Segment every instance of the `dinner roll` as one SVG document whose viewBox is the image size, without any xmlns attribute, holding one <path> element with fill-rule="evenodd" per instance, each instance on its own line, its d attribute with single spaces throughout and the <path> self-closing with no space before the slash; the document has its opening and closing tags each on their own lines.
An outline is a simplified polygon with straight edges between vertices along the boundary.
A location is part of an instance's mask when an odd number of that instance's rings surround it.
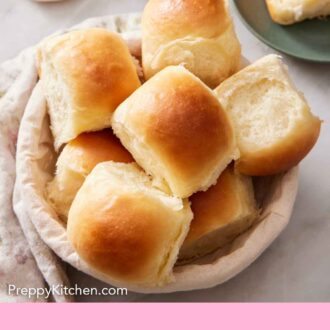
<svg viewBox="0 0 330 330">
<path fill-rule="evenodd" d="M 248 229 L 257 218 L 258 215 L 251 178 L 234 172 L 233 166 L 229 166 L 221 175 L 216 185 L 212 187 L 206 192 L 199 192 L 195 194 L 190 198 L 192 211 L 194 215 L 189 232 L 180 251 L 180 259 L 189 259 L 205 255 L 230 242 L 241 233 Z"/>
<path fill-rule="evenodd" d="M 277 23 L 287 25 L 307 19 L 311 19 L 317 17 L 321 17 L 325 16 L 330 15 L 330 0 L 284 0 L 280 1 L 276 0 L 266 0 L 267 6 L 272 19 Z"/>
<path fill-rule="evenodd" d="M 167 67 L 143 85 L 118 107 L 113 116 L 112 125 L 114 131 L 124 145 L 131 153 L 139 165 L 149 174 L 153 176 L 155 185 L 177 197 L 185 198 L 197 191 L 207 189 L 215 183 L 220 174 L 232 160 L 238 156 L 233 129 L 230 120 L 211 90 L 196 77 L 183 67 Z"/>
<path fill-rule="evenodd" d="M 142 55 L 144 72 L 147 79 L 164 68 L 171 65 L 183 65 L 212 88 L 216 86 L 239 69 L 241 52 L 240 45 L 235 33 L 233 23 L 229 13 L 227 0 L 150 0 L 144 10 L 142 20 Z"/>
<path fill-rule="evenodd" d="M 320 131 L 320 120 L 312 114 L 303 94 L 298 92 L 290 78 L 286 67 L 278 56 L 270 55 L 263 58 L 239 72 L 221 84 L 215 91 L 222 105 L 231 117 L 234 125 L 241 156 L 237 164 L 239 171 L 248 175 L 257 176 L 272 175 L 286 170 L 298 164 L 307 154 L 317 141 Z"/>
<path fill-rule="evenodd" d="M 54 136 L 56 151 L 63 144 L 73 139 L 81 133 L 89 131 L 94 131 L 109 127 L 112 114 L 116 107 L 136 89 L 141 85 L 137 73 L 136 67 L 125 43 L 118 34 L 99 28 L 93 28 L 70 32 L 63 35 L 49 38 L 44 41 L 39 48 L 38 55 L 39 71 L 45 95 L 47 100 L 51 122 L 51 128 Z"/>
<path fill-rule="evenodd" d="M 68 212 L 72 202 L 77 192 L 87 176 L 98 163 L 106 161 L 122 162 L 127 163 L 134 161 L 132 157 L 127 150 L 123 147 L 118 139 L 117 139 L 109 128 L 100 132 L 84 133 L 80 135 L 65 146 L 57 161 L 56 168 L 56 173 L 54 179 L 49 183 L 47 188 L 48 192 L 48 198 L 51 204 L 54 208 L 61 219 L 67 221 Z"/>
<path fill-rule="evenodd" d="M 179 253 L 179 249 L 188 231 L 191 220 L 193 216 L 188 202 L 168 195 L 152 186 L 149 177 L 135 164 L 128 164 L 109 162 L 105 162 L 97 165 L 85 181 L 75 198 L 69 213 L 67 230 L 69 239 L 73 245 L 80 257 L 97 270 L 105 274 L 112 280 L 122 285 L 133 284 L 137 286 L 160 286 L 172 280 L 172 269 Z"/>
</svg>

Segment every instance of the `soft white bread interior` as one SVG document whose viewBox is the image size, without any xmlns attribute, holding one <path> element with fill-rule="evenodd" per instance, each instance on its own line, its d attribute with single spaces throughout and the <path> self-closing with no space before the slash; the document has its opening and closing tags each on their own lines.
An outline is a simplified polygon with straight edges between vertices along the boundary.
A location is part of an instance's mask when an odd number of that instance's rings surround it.
<svg viewBox="0 0 330 330">
<path fill-rule="evenodd" d="M 195 193 L 190 199 L 191 207 L 194 215 L 189 232 L 180 251 L 179 259 L 190 259 L 202 256 L 212 252 L 230 242 L 236 237 L 248 229 L 258 217 L 258 211 L 255 200 L 252 182 L 251 178 L 240 174 L 235 171 L 233 166 L 229 166 L 220 176 L 216 185 L 211 187 L 208 191 Z"/>
<path fill-rule="evenodd" d="M 330 0 L 266 0 L 267 6 L 272 19 L 277 23 L 284 25 L 288 25 L 291 24 L 308 19 L 330 15 Z"/>
<path fill-rule="evenodd" d="M 116 107 L 136 89 L 141 85 L 139 80 L 135 64 L 126 45 L 118 34 L 99 28 L 93 28 L 70 32 L 60 36 L 51 37 L 42 42 L 39 48 L 37 57 L 40 77 L 48 105 L 52 131 L 55 141 L 55 149 L 58 150 L 62 144 L 67 142 L 84 132 L 100 130 L 109 126 L 112 114 Z"/>
<path fill-rule="evenodd" d="M 238 146 L 240 150 L 240 158 L 237 163 L 238 170 L 247 175 L 257 176 L 272 175 L 286 170 L 298 164 L 308 153 L 317 141 L 320 131 L 321 121 L 312 114 L 308 105 L 302 94 L 297 91 L 288 74 L 287 68 L 282 62 L 280 57 L 275 55 L 268 55 L 234 75 L 221 84 L 215 91 L 220 102 L 231 118 L 235 128 Z"/>
<path fill-rule="evenodd" d="M 113 116 L 112 125 L 114 132 L 120 139 L 123 144 L 131 153 L 139 165 L 154 178 L 154 184 L 177 197 L 185 198 L 200 190 L 205 190 L 215 183 L 220 174 L 232 160 L 238 157 L 238 153 L 233 129 L 230 119 L 211 90 L 195 76 L 183 67 L 167 67 L 152 78 L 143 85 L 118 107 Z"/>
<path fill-rule="evenodd" d="M 81 258 L 97 270 L 107 275 L 113 280 L 124 285 L 129 283 L 139 286 L 160 286 L 172 280 L 172 269 L 176 260 L 181 246 L 188 231 L 191 220 L 193 216 L 188 201 L 170 196 L 159 190 L 152 187 L 149 177 L 135 164 L 128 164 L 109 162 L 104 162 L 96 166 L 87 178 L 75 198 L 69 213 L 68 224 L 68 237 Z"/>
<path fill-rule="evenodd" d="M 125 163 L 134 162 L 133 158 L 114 135 L 110 128 L 99 132 L 83 133 L 66 145 L 58 158 L 56 166 L 56 173 L 54 179 L 48 184 L 47 189 L 48 199 L 61 219 L 66 222 L 71 204 L 77 192 L 83 183 L 86 177 L 98 163 L 106 161 L 122 162 Z"/>
<path fill-rule="evenodd" d="M 233 23 L 230 15 L 227 1 L 221 0 L 149 0 L 144 10 L 142 20 L 142 55 L 144 72 L 147 79 L 164 68 L 171 65 L 183 65 L 208 85 L 213 88 L 238 70 L 240 65 L 241 48 L 235 33 Z"/>
</svg>

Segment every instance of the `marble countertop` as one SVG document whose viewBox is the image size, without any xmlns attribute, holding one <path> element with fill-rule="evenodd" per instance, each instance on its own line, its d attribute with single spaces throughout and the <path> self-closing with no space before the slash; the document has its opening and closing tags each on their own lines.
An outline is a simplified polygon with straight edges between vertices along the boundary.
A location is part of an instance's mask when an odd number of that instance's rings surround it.
<svg viewBox="0 0 330 330">
<path fill-rule="evenodd" d="M 283 57 L 298 88 L 303 91 L 314 113 L 324 120 L 321 134 L 318 144 L 302 163 L 300 169 L 300 186 L 294 210 L 290 224 L 282 234 L 261 257 L 248 268 L 236 277 L 223 285 L 211 289 L 162 295 L 143 295 L 131 294 L 123 300 L 154 301 L 254 301 L 330 301 L 330 126 L 330 65 L 308 63 L 285 56 Z M 0 29 L 1 33 L 0 54 L 0 62 L 15 56 L 21 50 L 37 42 L 42 38 L 55 31 L 75 24 L 90 17 L 140 11 L 144 8 L 145 0 L 68 0 L 56 3 L 37 3 L 30 0 L 0 0 Z M 256 39 L 242 24 L 233 11 L 238 36 L 242 44 L 244 56 L 252 62 L 266 54 L 277 53 Z M 91 284 L 89 278 L 69 268 L 72 280 L 82 286 Z M 93 286 L 104 286 L 101 282 L 93 281 Z M 85 297 L 80 300 L 98 300 L 92 297 Z"/>
</svg>

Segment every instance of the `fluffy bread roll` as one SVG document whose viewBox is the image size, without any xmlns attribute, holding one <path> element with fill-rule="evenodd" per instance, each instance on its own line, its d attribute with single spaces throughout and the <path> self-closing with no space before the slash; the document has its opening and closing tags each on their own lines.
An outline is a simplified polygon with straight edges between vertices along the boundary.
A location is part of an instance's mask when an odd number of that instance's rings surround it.
<svg viewBox="0 0 330 330">
<path fill-rule="evenodd" d="M 120 139 L 122 143 L 130 152 L 139 165 L 149 174 L 153 176 L 155 185 L 177 197 L 185 198 L 200 190 L 205 190 L 215 183 L 220 174 L 234 158 L 238 157 L 234 131 L 229 118 L 211 90 L 196 77 L 183 67 L 167 67 L 152 78 L 143 85 L 118 107 L 113 116 L 112 125 L 114 132 Z"/>
<path fill-rule="evenodd" d="M 125 163 L 134 162 L 133 158 L 114 135 L 110 129 L 107 129 L 99 132 L 83 133 L 66 145 L 58 158 L 56 166 L 56 173 L 54 179 L 47 185 L 48 199 L 61 219 L 66 222 L 70 206 L 77 192 L 83 183 L 86 177 L 98 163 L 106 161 L 122 162 Z"/>
<path fill-rule="evenodd" d="M 199 192 L 195 194 L 190 198 L 191 206 L 194 216 L 187 236 L 180 251 L 180 259 L 190 259 L 208 254 L 230 242 L 236 237 L 248 229 L 258 217 L 258 212 L 254 195 L 253 187 L 251 178 L 235 172 L 233 166 L 229 166 L 221 175 L 218 179 L 217 184 L 205 192 Z"/>
<path fill-rule="evenodd" d="M 310 19 L 318 17 L 322 17 L 330 15 L 330 0 L 281 0 L 283 1 L 275 0 L 266 0 L 267 6 L 272 19 L 275 22 L 283 25 L 287 25 L 302 21 L 306 19 Z"/>
<path fill-rule="evenodd" d="M 56 151 L 63 144 L 73 139 L 83 132 L 96 131 L 110 126 L 111 116 L 118 105 L 140 86 L 136 67 L 127 47 L 119 35 L 101 28 L 91 28 L 67 33 L 63 35 L 49 38 L 44 41 L 39 48 L 38 53 L 39 72 L 48 105 L 52 131 L 55 141 Z"/>
<path fill-rule="evenodd" d="M 152 186 L 149 177 L 135 164 L 126 164 L 110 162 L 105 162 L 96 166 L 87 178 L 75 198 L 69 213 L 68 224 L 68 237 L 79 255 L 90 265 L 99 271 L 107 275 L 114 281 L 123 285 L 128 284 L 143 286 L 160 286 L 172 280 L 172 270 L 181 246 L 188 231 L 191 220 L 193 216 L 188 202 L 168 195 Z"/>
<path fill-rule="evenodd" d="M 241 156 L 237 163 L 238 170 L 246 175 L 257 176 L 273 175 L 287 170 L 296 165 L 307 155 L 317 141 L 320 131 L 321 121 L 311 113 L 310 109 L 302 93 L 298 92 L 290 78 L 286 67 L 282 62 L 279 56 L 273 55 L 268 55 L 234 75 L 221 84 L 215 91 L 221 104 L 230 116 L 234 125 L 239 149 Z"/>
<path fill-rule="evenodd" d="M 235 33 L 233 23 L 229 13 L 227 0 L 149 0 L 144 10 L 142 20 L 142 55 L 144 72 L 147 79 L 166 67 L 172 65 L 183 65 L 213 89 L 225 79 L 237 71 L 240 66 L 241 48 Z"/>
</svg>

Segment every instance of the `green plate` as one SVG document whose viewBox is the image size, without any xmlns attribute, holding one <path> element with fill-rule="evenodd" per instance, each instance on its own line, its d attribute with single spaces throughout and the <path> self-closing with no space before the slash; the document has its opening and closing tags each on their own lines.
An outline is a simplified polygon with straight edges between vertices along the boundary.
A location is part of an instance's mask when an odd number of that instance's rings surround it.
<svg viewBox="0 0 330 330">
<path fill-rule="evenodd" d="M 315 62 L 325 62 L 330 63 L 330 16 L 324 19 L 318 19 L 308 20 L 288 26 L 282 26 L 273 22 L 270 17 L 264 0 L 235 0 L 233 1 L 240 16 L 251 32 L 257 36 L 262 41 L 271 47 L 294 57 Z"/>
</svg>

